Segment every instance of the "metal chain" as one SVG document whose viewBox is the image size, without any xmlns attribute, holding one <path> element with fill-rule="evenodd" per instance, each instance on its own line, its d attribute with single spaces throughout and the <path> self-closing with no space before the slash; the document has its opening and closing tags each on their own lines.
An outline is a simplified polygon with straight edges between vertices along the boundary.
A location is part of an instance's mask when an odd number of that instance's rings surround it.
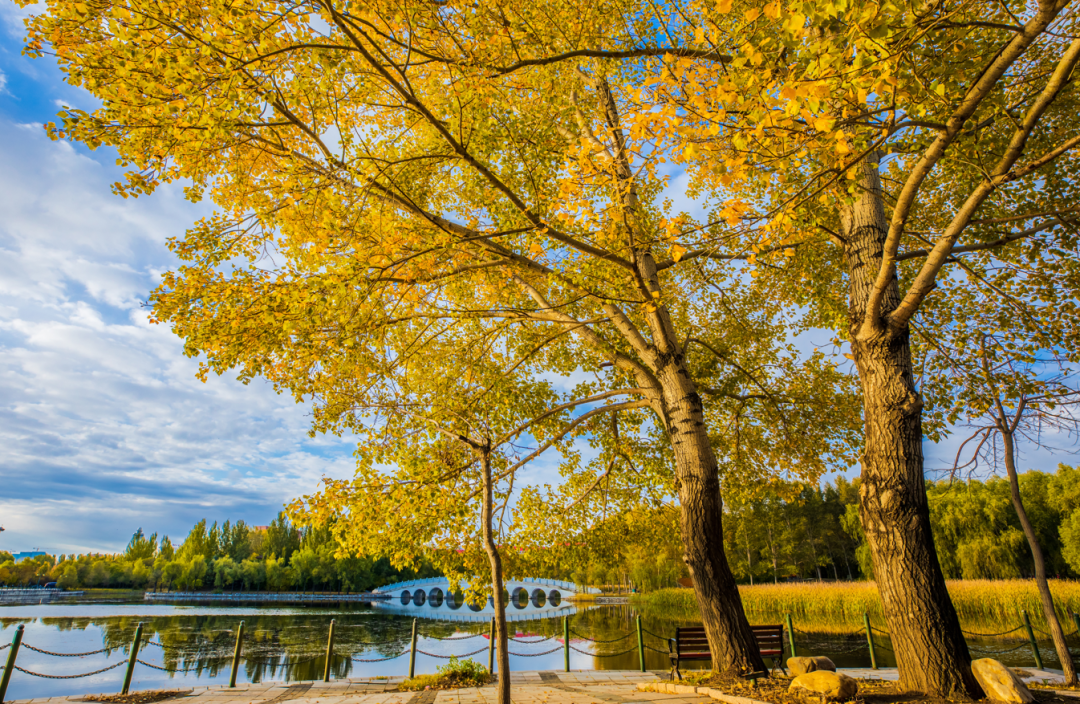
<svg viewBox="0 0 1080 704">
<path fill-rule="evenodd" d="M 665 641 L 669 640 L 669 637 L 656 634 L 646 629 L 643 629 L 643 633 L 650 635 Z"/>
<path fill-rule="evenodd" d="M 161 648 L 166 648 L 162 643 L 153 641 L 149 639 L 143 641 L 143 644 L 148 645 L 152 645 Z"/>
<path fill-rule="evenodd" d="M 457 636 L 442 638 L 435 636 L 425 636 L 426 638 L 430 638 L 435 640 L 444 641 L 450 641 L 465 640 L 478 637 L 485 635 L 481 633 L 474 634 L 465 636 Z"/>
<path fill-rule="evenodd" d="M 511 641 L 526 644 L 539 643 L 551 640 L 556 636 L 548 636 L 550 637 L 540 638 L 536 640 L 528 640 L 509 637 L 508 640 Z"/>
<path fill-rule="evenodd" d="M 550 650 L 538 653 L 517 653 L 509 651 L 508 652 L 509 655 L 513 655 L 519 657 L 537 657 L 550 654 L 558 651 L 563 649 L 561 645 L 557 647 Z"/>
<path fill-rule="evenodd" d="M 71 679 L 87 677 L 105 672 L 116 668 L 125 664 L 126 660 L 122 660 L 112 665 L 92 672 L 74 675 L 51 675 L 34 672 L 20 667 L 14 664 L 15 669 L 26 674 L 40 678 L 55 679 Z"/>
<path fill-rule="evenodd" d="M 974 646 L 968 646 L 972 650 L 978 650 L 982 652 L 993 654 L 1002 654 L 1029 647 L 1029 643 L 1022 643 L 1014 647 L 1004 650 L 998 650 L 991 648 L 986 648 Z"/>
<path fill-rule="evenodd" d="M 571 630 L 571 634 L 575 635 L 584 640 L 604 644 L 619 642 L 631 636 L 633 633 L 628 633 L 618 638 L 610 640 L 604 640 L 589 638 L 575 631 Z"/>
<path fill-rule="evenodd" d="M 364 659 L 352 657 L 350 655 L 349 659 L 355 662 L 367 663 L 382 662 L 394 659 L 402 656 L 408 653 L 410 650 L 405 650 L 397 655 L 384 658 L 374 659 Z"/>
<path fill-rule="evenodd" d="M 891 638 L 891 634 L 886 631 L 879 629 L 875 627 L 871 626 L 871 631 L 882 635 Z"/>
<path fill-rule="evenodd" d="M 138 663 L 157 670 L 173 673 L 187 673 L 209 668 L 211 663 L 201 664 L 195 667 L 186 669 L 180 668 L 168 669 L 170 668 L 156 665 L 143 661 L 140 659 L 135 659 Z"/>
<path fill-rule="evenodd" d="M 11 646 L 10 642 L 1 646 L 0 647 L 0 651 L 2 651 L 7 648 Z"/>
<path fill-rule="evenodd" d="M 627 650 L 621 652 L 609 654 L 603 654 L 591 653 L 587 651 L 581 650 L 571 645 L 570 644 L 570 649 L 583 654 L 601 658 L 617 657 L 637 650 L 636 646 Z"/>
<path fill-rule="evenodd" d="M 448 659 L 457 657 L 460 658 L 469 657 L 485 651 L 489 648 L 484 647 L 472 652 L 458 655 L 459 654 L 443 655 L 431 653 L 417 649 L 416 652 L 427 656 L 442 659 Z"/>
<path fill-rule="evenodd" d="M 981 633 L 962 630 L 962 633 L 972 636 L 983 637 L 993 637 L 997 636 L 1006 635 L 1020 630 L 1024 626 L 1019 626 L 1015 628 L 1008 631 L 997 633 Z"/>
<path fill-rule="evenodd" d="M 657 649 L 647 645 L 644 645 L 645 649 L 648 650 L 658 653 L 665 654 L 665 655 L 669 654 L 669 651 Z"/>
<path fill-rule="evenodd" d="M 99 654 L 105 652 L 110 649 L 106 648 L 98 650 L 79 653 L 59 653 L 37 648 L 29 644 L 23 643 L 22 646 L 36 652 L 50 656 L 63 657 L 81 657 Z"/>
</svg>

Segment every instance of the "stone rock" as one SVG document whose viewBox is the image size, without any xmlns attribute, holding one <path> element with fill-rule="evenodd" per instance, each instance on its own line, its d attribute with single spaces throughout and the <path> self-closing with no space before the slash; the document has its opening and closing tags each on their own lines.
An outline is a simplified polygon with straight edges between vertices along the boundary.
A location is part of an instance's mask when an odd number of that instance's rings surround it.
<svg viewBox="0 0 1080 704">
<path fill-rule="evenodd" d="M 803 690 L 828 701 L 846 701 L 854 698 L 858 691 L 857 681 L 846 675 L 826 670 L 817 670 L 812 672 L 799 675 L 793 679 L 789 687 L 789 691 L 798 690 Z"/>
<path fill-rule="evenodd" d="M 688 685 L 674 685 L 674 692 L 671 693 L 680 694 L 697 694 L 697 687 Z"/>
<path fill-rule="evenodd" d="M 787 667 L 795 677 L 796 676 L 820 670 L 836 671 L 836 666 L 829 658 L 822 656 L 798 656 L 789 658 L 786 663 Z"/>
<path fill-rule="evenodd" d="M 646 692 L 651 691 L 655 691 L 655 683 L 649 682 L 639 682 L 636 687 L 637 691 L 641 691 Z"/>
<path fill-rule="evenodd" d="M 989 658 L 984 658 L 972 661 L 972 671 L 988 699 L 1013 704 L 1030 704 L 1036 700 L 1020 678 L 1011 670 L 1000 662 Z"/>
</svg>

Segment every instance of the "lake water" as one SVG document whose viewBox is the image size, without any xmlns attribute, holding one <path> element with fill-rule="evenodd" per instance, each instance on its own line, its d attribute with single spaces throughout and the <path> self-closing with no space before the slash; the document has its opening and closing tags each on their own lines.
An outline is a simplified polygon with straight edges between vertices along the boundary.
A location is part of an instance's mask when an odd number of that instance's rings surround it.
<svg viewBox="0 0 1080 704">
<path fill-rule="evenodd" d="M 79 602 L 0 607 L 0 644 L 10 642 L 16 625 L 25 624 L 24 644 L 15 663 L 25 670 L 52 675 L 82 674 L 125 661 L 137 624 L 143 622 L 143 644 L 134 672 L 132 689 L 152 689 L 227 683 L 237 627 L 244 620 L 245 633 L 238 681 L 309 680 L 322 678 L 330 620 L 335 620 L 333 679 L 406 675 L 413 617 L 419 614 L 416 673 L 432 673 L 447 660 L 436 656 L 465 655 L 487 665 L 488 621 L 442 621 L 430 609 L 382 608 L 360 605 L 332 608 L 170 605 L 131 601 L 124 603 Z M 574 670 L 639 668 L 634 620 L 638 614 L 630 605 L 577 607 L 565 601 L 559 606 L 517 610 L 513 615 L 510 666 L 513 671 L 560 670 L 564 667 L 562 616 L 568 616 L 571 629 L 570 667 Z M 42 679 L 17 671 L 12 676 L 7 699 L 120 691 L 125 667 L 121 665 L 106 672 L 79 679 Z M 869 666 L 865 636 L 816 633 L 808 626 L 809 633 L 797 632 L 796 644 L 801 654 L 828 655 L 841 667 Z M 642 613 L 648 670 L 666 670 L 669 666 L 664 638 L 672 636 L 678 623 L 659 615 Z M 975 652 L 976 656 L 992 655 L 1012 666 L 1034 666 L 1030 649 L 1021 641 L 973 639 L 970 644 L 990 650 Z M 879 666 L 894 666 L 888 638 L 877 636 Z M 81 657 L 56 657 L 37 652 L 25 646 L 61 653 L 105 651 Z M 1058 666 L 1051 646 L 1044 641 L 1041 648 L 1046 668 Z M 782 623 L 782 615 L 751 616 L 751 623 Z M 705 667 L 708 663 L 686 663 L 690 666 Z"/>
</svg>

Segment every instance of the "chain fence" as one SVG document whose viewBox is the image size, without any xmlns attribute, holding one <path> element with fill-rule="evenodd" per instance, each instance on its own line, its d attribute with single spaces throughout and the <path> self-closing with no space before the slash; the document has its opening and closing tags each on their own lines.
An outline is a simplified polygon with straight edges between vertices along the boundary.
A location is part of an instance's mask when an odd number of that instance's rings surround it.
<svg viewBox="0 0 1080 704">
<path fill-rule="evenodd" d="M 200 663 L 194 667 L 188 668 L 180 668 L 167 666 L 159 666 L 139 659 L 135 659 L 137 663 L 151 668 L 157 670 L 170 673 L 186 673 L 200 671 L 212 668 L 211 663 Z M 223 661 L 219 661 L 213 664 L 219 664 Z"/>
<path fill-rule="evenodd" d="M 56 657 L 82 657 L 104 653 L 112 649 L 109 648 L 104 648 L 97 650 L 78 653 L 59 653 L 37 648 L 27 643 L 22 643 L 21 646 L 38 653 Z"/>
<path fill-rule="evenodd" d="M 409 649 L 399 653 L 399 654 L 383 658 L 366 659 L 349 656 L 345 656 L 353 662 L 368 663 L 384 662 L 395 659 L 409 653 Z"/>
<path fill-rule="evenodd" d="M 633 632 L 628 633 L 618 638 L 607 640 L 590 638 L 574 631 L 572 629 L 570 633 L 584 640 L 600 644 L 607 644 L 619 642 L 632 636 Z"/>
<path fill-rule="evenodd" d="M 15 670 L 31 676 L 48 679 L 62 680 L 67 679 L 75 679 L 88 677 L 106 672 L 126 664 L 126 661 L 123 660 L 106 667 L 90 672 L 72 675 L 52 675 L 40 673 L 25 669 L 17 665 L 13 666 Z"/>
<path fill-rule="evenodd" d="M 962 629 L 962 633 L 975 637 L 998 637 L 1010 634 L 1020 630 L 1024 628 L 1024 626 L 1018 626 L 1010 630 L 997 633 L 985 633 L 968 631 Z"/>
<path fill-rule="evenodd" d="M 461 654 L 452 654 L 446 655 L 430 653 L 419 649 L 416 650 L 416 653 L 440 659 L 461 658 L 468 657 L 487 651 L 488 649 L 486 646 L 484 647 L 469 653 Z"/>
<path fill-rule="evenodd" d="M 550 650 L 538 653 L 515 653 L 510 650 L 509 654 L 519 657 L 537 657 L 550 654 L 558 651 L 563 649 L 563 646 L 559 646 Z"/>
</svg>

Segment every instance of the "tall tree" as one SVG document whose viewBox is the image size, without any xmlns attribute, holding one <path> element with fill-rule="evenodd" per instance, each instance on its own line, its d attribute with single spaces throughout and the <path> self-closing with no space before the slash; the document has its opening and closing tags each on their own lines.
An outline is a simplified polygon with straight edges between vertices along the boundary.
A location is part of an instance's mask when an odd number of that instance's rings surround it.
<svg viewBox="0 0 1080 704">
<path fill-rule="evenodd" d="M 29 52 L 53 51 L 70 80 L 103 101 L 93 113 L 69 109 L 52 135 L 116 148 L 129 169 L 121 194 L 146 194 L 166 180 L 190 178 L 189 197 L 211 196 L 220 210 L 172 245 L 184 263 L 153 297 L 155 315 L 185 338 L 189 354 L 206 354 L 204 373 L 240 367 L 243 380 L 260 374 L 317 406 L 315 430 L 328 428 L 340 414 L 322 395 L 351 384 L 357 396 L 394 378 L 402 359 L 413 359 L 450 330 L 477 323 L 493 354 L 515 355 L 533 374 L 595 373 L 598 379 L 564 402 L 575 408 L 604 398 L 648 408 L 670 458 L 670 481 L 680 500 L 683 544 L 717 669 L 745 672 L 763 667 L 718 536 L 722 534 L 721 466 L 745 476 L 788 471 L 812 480 L 833 462 L 846 462 L 853 412 L 843 377 L 821 353 L 803 355 L 790 341 L 805 327 L 799 315 L 761 308 L 738 271 L 705 272 L 674 239 L 689 218 L 664 201 L 666 148 L 647 132 L 652 109 L 641 109 L 633 67 L 608 81 L 610 60 L 634 58 L 663 66 L 667 55 L 720 58 L 715 49 L 688 49 L 653 24 L 649 8 L 634 5 L 398 2 L 360 6 L 339 0 L 262 3 L 103 1 L 84 4 L 50 0 L 47 11 L 30 21 Z M 459 373 L 466 361 L 451 354 L 437 361 L 442 373 Z M 569 17 L 581 31 L 565 33 L 558 18 Z"/>
<path fill-rule="evenodd" d="M 847 344 L 862 388 L 864 427 L 860 512 L 905 688 L 942 696 L 980 696 L 967 649 L 935 555 L 924 483 L 922 445 L 925 430 L 940 438 L 940 417 L 923 429 L 925 399 L 916 384 L 911 335 L 922 335 L 920 314 L 945 309 L 958 319 L 972 312 L 977 292 L 1005 287 L 995 305 L 1003 319 L 1026 315 L 1043 328 L 1046 343 L 1077 349 L 1044 303 L 1047 295 L 1072 311 L 1076 300 L 1076 148 L 1080 143 L 1074 70 L 1080 55 L 1076 13 L 1066 11 L 1068 0 L 1044 0 L 1038 3 L 941 3 L 929 6 L 891 2 L 769 3 L 762 7 L 720 3 L 692 20 L 707 41 L 714 26 L 741 24 L 744 30 L 721 68 L 714 59 L 673 57 L 664 71 L 678 74 L 679 82 L 657 80 L 651 101 L 669 105 L 667 131 L 677 130 L 695 183 L 715 199 L 713 225 L 681 237 L 685 261 L 751 252 L 751 271 L 764 296 L 814 308 L 822 325 L 834 329 Z M 1042 270 L 1041 279 L 998 280 L 981 274 L 987 266 L 993 271 Z M 929 331 L 948 337 L 948 327 Z"/>
</svg>

